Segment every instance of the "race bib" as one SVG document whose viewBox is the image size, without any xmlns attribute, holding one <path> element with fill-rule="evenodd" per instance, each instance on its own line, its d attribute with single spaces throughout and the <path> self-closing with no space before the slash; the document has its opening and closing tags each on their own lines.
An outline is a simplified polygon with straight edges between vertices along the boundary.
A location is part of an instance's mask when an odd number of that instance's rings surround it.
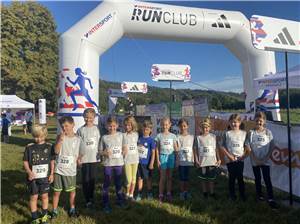
<svg viewBox="0 0 300 224">
<path fill-rule="evenodd" d="M 137 152 L 137 145 L 129 145 L 128 155 L 129 154 L 136 154 Z"/>
<path fill-rule="evenodd" d="M 164 139 L 162 142 L 161 149 L 162 147 L 162 151 L 170 152 L 173 151 L 173 140 L 171 139 Z"/>
<path fill-rule="evenodd" d="M 139 157 L 142 159 L 146 159 L 148 155 L 148 148 L 147 148 L 142 145 L 140 146 L 138 146 Z"/>
<path fill-rule="evenodd" d="M 74 162 L 74 157 L 72 156 L 60 156 L 58 162 L 58 167 L 63 169 L 70 168 Z"/>
<path fill-rule="evenodd" d="M 244 150 L 243 151 L 243 147 L 240 142 L 233 141 L 232 143 L 231 141 L 231 152 L 235 155 L 242 155 Z"/>
<path fill-rule="evenodd" d="M 87 141 L 85 143 L 86 147 L 90 149 L 95 148 L 96 142 L 96 138 L 91 138 L 87 139 Z"/>
<path fill-rule="evenodd" d="M 110 157 L 117 159 L 118 158 L 122 158 L 122 152 L 121 147 L 117 146 L 114 146 L 112 149 L 112 156 Z"/>
<path fill-rule="evenodd" d="M 41 165 L 36 165 L 32 166 L 32 172 L 34 173 L 35 177 L 35 179 L 44 178 L 48 176 L 48 172 L 49 166 L 48 164 L 45 164 Z"/>
<path fill-rule="evenodd" d="M 180 161 L 185 161 L 183 162 L 190 161 L 192 160 L 192 150 L 187 148 L 182 148 L 180 151 Z"/>
</svg>

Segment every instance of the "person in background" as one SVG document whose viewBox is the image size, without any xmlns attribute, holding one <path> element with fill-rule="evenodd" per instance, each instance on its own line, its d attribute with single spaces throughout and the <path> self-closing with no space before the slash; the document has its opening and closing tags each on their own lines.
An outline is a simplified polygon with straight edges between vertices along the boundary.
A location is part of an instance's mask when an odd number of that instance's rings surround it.
<svg viewBox="0 0 300 224">
<path fill-rule="evenodd" d="M 25 116 L 27 128 L 28 133 L 31 133 L 32 129 L 33 115 L 31 110 L 29 110 L 25 112 Z"/>
<path fill-rule="evenodd" d="M 6 117 L 10 124 L 8 127 L 8 136 L 11 136 L 12 135 L 11 130 L 12 124 L 14 120 L 14 117 L 11 111 L 11 109 L 7 109 L 6 116 Z"/>
<path fill-rule="evenodd" d="M 1 116 L 2 122 L 1 120 L 2 124 L 2 129 L 1 133 L 2 141 L 5 143 L 9 143 L 9 132 L 10 122 L 7 118 L 6 114 L 4 113 L 2 113 Z"/>
</svg>

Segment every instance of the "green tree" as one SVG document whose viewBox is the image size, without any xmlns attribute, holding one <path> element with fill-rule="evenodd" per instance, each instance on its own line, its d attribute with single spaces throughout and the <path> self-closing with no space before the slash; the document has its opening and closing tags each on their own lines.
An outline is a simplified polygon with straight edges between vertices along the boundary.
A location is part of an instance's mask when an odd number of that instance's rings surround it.
<svg viewBox="0 0 300 224">
<path fill-rule="evenodd" d="M 4 94 L 15 94 L 24 99 L 35 102 L 40 98 L 47 98 L 48 108 L 55 108 L 56 100 L 56 91 L 58 68 L 58 35 L 56 31 L 56 25 L 52 16 L 48 9 L 35 2 L 13 2 L 8 5 L 2 5 L 2 21 L 1 32 L 2 40 L 1 63 L 1 79 L 2 85 L 1 92 Z"/>
</svg>

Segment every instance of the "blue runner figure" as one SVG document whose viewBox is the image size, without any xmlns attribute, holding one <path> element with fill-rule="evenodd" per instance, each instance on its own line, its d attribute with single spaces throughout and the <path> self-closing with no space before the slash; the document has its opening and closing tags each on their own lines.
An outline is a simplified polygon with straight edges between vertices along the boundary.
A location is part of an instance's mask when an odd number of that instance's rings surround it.
<svg viewBox="0 0 300 224">
<path fill-rule="evenodd" d="M 93 104 L 96 108 L 98 108 L 97 104 L 92 100 L 85 86 L 85 82 L 86 80 L 89 82 L 91 90 L 92 89 L 93 89 L 90 78 L 84 77 L 85 73 L 83 72 L 82 72 L 81 68 L 76 68 L 75 70 L 75 74 L 78 76 L 76 80 L 74 82 L 69 79 L 71 78 L 67 77 L 67 79 L 74 87 L 78 82 L 79 88 L 80 89 L 72 91 L 70 94 L 72 100 L 74 104 L 72 111 L 75 111 L 78 107 L 78 105 L 76 101 L 75 95 L 81 95 L 81 94 L 87 99 L 89 103 Z"/>
</svg>

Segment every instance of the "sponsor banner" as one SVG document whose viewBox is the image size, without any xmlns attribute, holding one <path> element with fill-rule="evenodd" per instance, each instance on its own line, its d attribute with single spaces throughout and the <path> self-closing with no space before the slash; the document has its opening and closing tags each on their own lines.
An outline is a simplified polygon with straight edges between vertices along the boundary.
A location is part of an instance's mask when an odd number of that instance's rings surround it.
<svg viewBox="0 0 300 224">
<path fill-rule="evenodd" d="M 183 65 L 165 64 L 153 64 L 151 68 L 151 73 L 153 82 L 154 81 L 182 81 L 187 82 L 191 80 L 190 69 L 191 69 L 189 65 Z"/>
<path fill-rule="evenodd" d="M 114 97 L 127 98 L 127 94 L 122 92 L 122 90 L 120 89 L 108 89 L 108 93 L 109 97 Z"/>
<path fill-rule="evenodd" d="M 250 19 L 251 32 L 252 36 L 252 41 L 255 48 L 263 50 L 285 51 L 289 52 L 300 53 L 300 23 L 295 21 L 279 19 L 275 18 L 256 15 L 253 15 Z"/>
<path fill-rule="evenodd" d="M 145 110 L 145 116 L 154 116 L 161 117 L 168 116 L 168 108 L 167 104 L 163 103 L 159 104 L 156 104 L 146 105 Z"/>
<path fill-rule="evenodd" d="M 147 83 L 141 82 L 122 82 L 121 87 L 123 93 L 128 93 L 126 92 L 135 93 L 145 93 L 143 94 L 147 93 Z"/>
</svg>

